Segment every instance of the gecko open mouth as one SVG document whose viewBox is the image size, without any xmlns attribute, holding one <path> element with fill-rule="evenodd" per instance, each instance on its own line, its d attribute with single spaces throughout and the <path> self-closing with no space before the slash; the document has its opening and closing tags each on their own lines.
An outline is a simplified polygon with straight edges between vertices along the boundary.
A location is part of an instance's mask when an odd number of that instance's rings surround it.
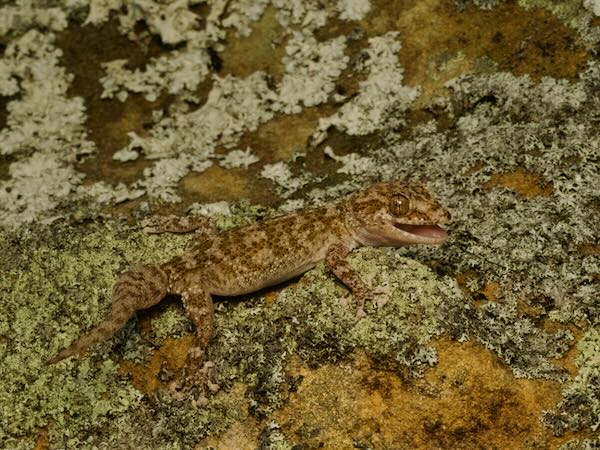
<svg viewBox="0 0 600 450">
<path fill-rule="evenodd" d="M 396 223 L 395 222 L 394 227 L 404 232 L 414 235 L 426 238 L 433 239 L 437 241 L 442 242 L 446 240 L 448 236 L 448 232 L 439 226 L 437 225 L 412 225 Z"/>
</svg>

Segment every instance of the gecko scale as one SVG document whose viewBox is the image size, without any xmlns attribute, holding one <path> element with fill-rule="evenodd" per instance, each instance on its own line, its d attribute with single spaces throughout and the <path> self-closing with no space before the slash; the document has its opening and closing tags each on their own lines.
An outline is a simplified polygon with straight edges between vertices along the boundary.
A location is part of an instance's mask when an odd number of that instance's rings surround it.
<svg viewBox="0 0 600 450">
<path fill-rule="evenodd" d="M 184 254 L 162 264 L 134 266 L 123 273 L 115 283 L 112 293 L 112 309 L 101 323 L 47 362 L 54 363 L 79 352 L 114 335 L 136 311 L 148 308 L 158 303 L 169 293 L 180 295 L 186 312 L 196 327 L 194 342 L 188 353 L 185 368 L 187 374 L 186 383 L 196 384 L 205 382 L 205 349 L 214 332 L 214 308 L 211 295 L 234 296 L 249 293 L 286 281 L 307 271 L 323 260 L 336 277 L 351 290 L 354 297 L 361 307 L 365 300 L 372 297 L 372 290 L 349 265 L 345 257 L 354 249 L 361 246 L 385 246 L 396 247 L 413 244 L 440 244 L 447 239 L 447 232 L 438 226 L 449 221 L 449 213 L 420 186 L 397 182 L 377 183 L 339 203 L 262 220 L 250 225 L 223 232 L 213 229 L 206 217 L 155 217 L 146 221 L 144 231 L 151 233 L 196 231 L 197 234 Z"/>
</svg>

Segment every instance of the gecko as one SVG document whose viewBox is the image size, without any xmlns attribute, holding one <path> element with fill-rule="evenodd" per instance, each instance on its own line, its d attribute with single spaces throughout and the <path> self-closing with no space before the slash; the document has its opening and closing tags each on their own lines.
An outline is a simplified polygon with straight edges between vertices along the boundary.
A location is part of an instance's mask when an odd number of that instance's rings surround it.
<svg viewBox="0 0 600 450">
<path fill-rule="evenodd" d="M 350 290 L 360 311 L 366 300 L 373 298 L 374 292 L 350 266 L 347 257 L 352 250 L 362 246 L 378 246 L 397 247 L 414 244 L 440 244 L 447 240 L 448 232 L 441 226 L 450 220 L 449 212 L 420 185 L 395 181 L 378 183 L 337 203 L 269 218 L 227 231 L 217 231 L 205 216 L 154 216 L 141 223 L 146 233 L 180 232 L 196 232 L 184 254 L 161 264 L 133 266 L 120 275 L 113 287 L 111 309 L 102 322 L 46 362 L 52 364 L 83 351 L 93 345 L 111 337 L 122 328 L 134 313 L 157 304 L 168 294 L 180 295 L 186 313 L 195 326 L 194 338 L 185 363 L 183 384 L 196 386 L 208 383 L 205 376 L 210 363 L 206 358 L 206 348 L 215 331 L 215 314 L 212 296 L 235 296 L 251 293 L 296 277 L 323 261 L 336 278 Z"/>
</svg>

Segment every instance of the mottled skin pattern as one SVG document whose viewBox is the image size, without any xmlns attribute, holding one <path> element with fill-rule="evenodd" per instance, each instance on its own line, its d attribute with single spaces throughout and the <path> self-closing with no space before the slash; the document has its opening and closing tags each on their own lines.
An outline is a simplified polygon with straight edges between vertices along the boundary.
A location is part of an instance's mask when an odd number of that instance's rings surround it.
<svg viewBox="0 0 600 450">
<path fill-rule="evenodd" d="M 448 234 L 437 225 L 447 222 L 449 214 L 423 187 L 396 182 L 376 184 L 338 204 L 298 212 L 261 221 L 251 225 L 224 232 L 217 232 L 204 217 L 190 218 L 173 216 L 153 218 L 146 221 L 144 231 L 151 233 L 196 231 L 197 236 L 183 255 L 159 265 L 143 265 L 132 267 L 119 277 L 112 291 L 112 309 L 103 322 L 51 359 L 50 364 L 79 352 L 98 342 L 108 339 L 123 326 L 135 311 L 147 308 L 160 302 L 167 293 L 180 294 L 187 313 L 196 326 L 196 338 L 187 358 L 184 381 L 186 385 L 204 385 L 206 369 L 205 349 L 214 332 L 214 308 L 211 295 L 234 296 L 253 292 L 265 287 L 272 286 L 302 274 L 323 260 L 340 281 L 348 287 L 361 308 L 364 301 L 372 296 L 372 291 L 348 263 L 346 257 L 353 249 L 362 246 L 400 246 L 414 244 L 439 244 L 446 240 Z"/>
</svg>

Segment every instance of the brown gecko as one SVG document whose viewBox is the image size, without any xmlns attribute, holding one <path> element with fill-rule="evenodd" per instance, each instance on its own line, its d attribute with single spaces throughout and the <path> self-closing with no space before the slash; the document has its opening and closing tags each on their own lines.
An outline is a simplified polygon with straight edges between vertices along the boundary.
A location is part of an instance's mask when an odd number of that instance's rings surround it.
<svg viewBox="0 0 600 450">
<path fill-rule="evenodd" d="M 144 231 L 151 233 L 197 231 L 198 235 L 193 240 L 185 253 L 163 264 L 134 266 L 119 277 L 112 291 L 112 310 L 101 323 L 49 360 L 49 364 L 58 362 L 114 335 L 136 311 L 148 308 L 158 303 L 169 293 L 181 295 L 184 307 L 196 328 L 195 340 L 188 354 L 185 369 L 187 374 L 185 383 L 197 384 L 205 382 L 205 349 L 214 332 L 214 308 L 211 295 L 234 296 L 249 293 L 278 284 L 302 274 L 323 260 L 339 280 L 350 289 L 360 308 L 373 292 L 355 271 L 349 265 L 346 258 L 350 251 L 361 246 L 385 246 L 396 247 L 413 244 L 440 244 L 447 239 L 447 232 L 438 226 L 449 221 L 449 213 L 420 186 L 396 182 L 376 184 L 337 204 L 297 212 L 260 221 L 253 224 L 224 232 L 216 231 L 205 217 L 157 217 L 146 221 Z"/>
</svg>

